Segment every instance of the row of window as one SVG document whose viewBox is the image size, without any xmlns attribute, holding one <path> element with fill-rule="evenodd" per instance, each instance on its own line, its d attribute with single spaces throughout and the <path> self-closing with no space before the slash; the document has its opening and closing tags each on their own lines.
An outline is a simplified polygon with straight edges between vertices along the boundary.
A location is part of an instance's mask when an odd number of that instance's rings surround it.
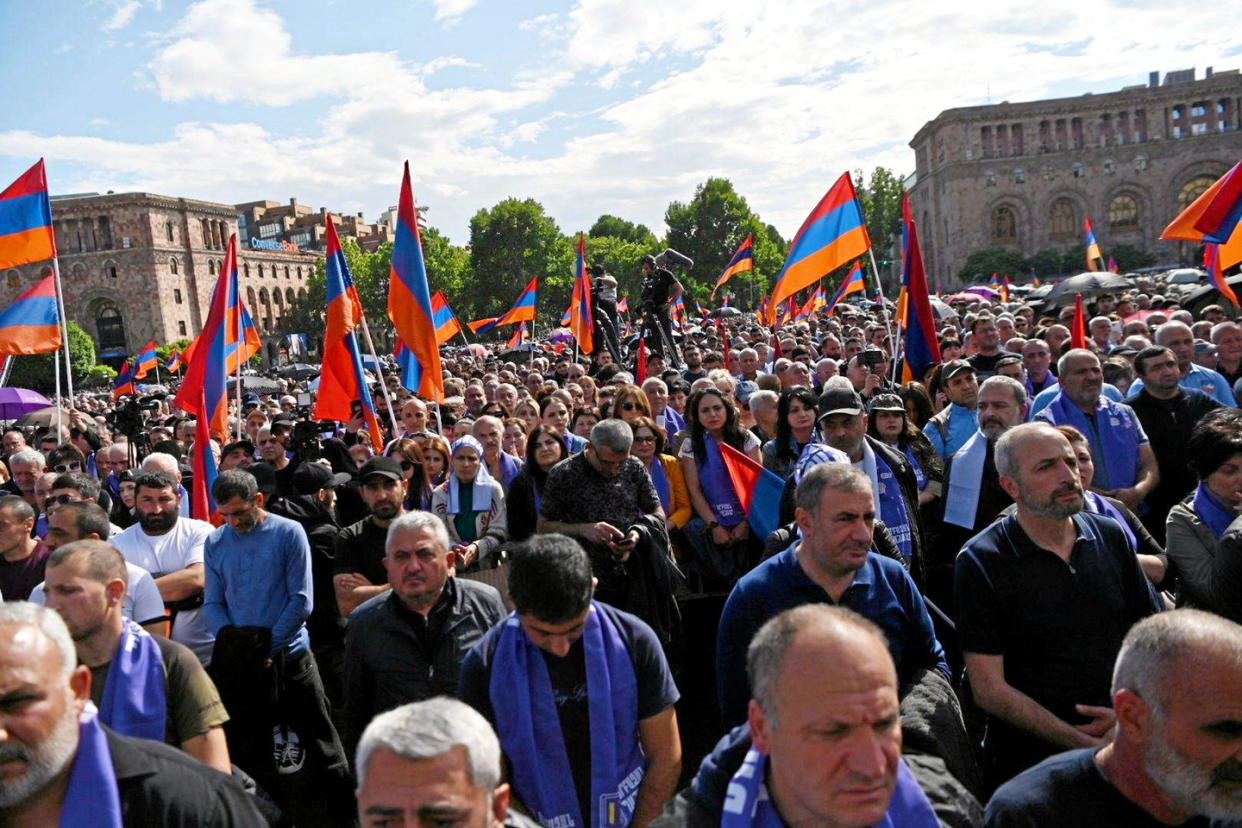
<svg viewBox="0 0 1242 828">
<path fill-rule="evenodd" d="M 113 249 L 113 240 L 109 218 L 105 215 L 95 218 L 70 219 L 54 221 L 54 229 L 59 250 L 68 253 L 90 252 Z"/>
<path fill-rule="evenodd" d="M 1048 239 L 1056 240 L 1071 240 L 1077 238 L 1082 231 L 1082 220 L 1074 201 L 1065 197 L 1054 200 L 1049 208 L 1047 220 Z M 1106 211 L 1107 225 L 1110 230 L 1120 232 L 1140 229 L 1140 201 L 1137 195 L 1121 192 L 1110 200 Z M 1018 225 L 1016 207 L 1002 204 L 993 209 L 990 218 L 990 235 L 994 244 L 1013 244 L 1018 242 Z M 1211 176 L 1199 176 L 1187 181 L 1179 191 L 1177 198 L 1179 212 L 1188 205 L 1217 180 Z"/>
</svg>

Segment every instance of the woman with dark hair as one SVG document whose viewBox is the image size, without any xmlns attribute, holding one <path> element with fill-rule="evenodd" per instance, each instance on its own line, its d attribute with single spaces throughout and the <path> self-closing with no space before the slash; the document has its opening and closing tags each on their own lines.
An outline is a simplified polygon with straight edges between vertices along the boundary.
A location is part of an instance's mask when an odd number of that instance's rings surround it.
<svg viewBox="0 0 1242 828">
<path fill-rule="evenodd" d="M 687 524 L 685 534 L 695 553 L 690 564 L 714 586 L 730 584 L 743 574 L 750 562 L 749 549 L 755 540 L 724 463 L 721 447 L 723 443 L 745 454 L 756 462 L 761 462 L 759 441 L 752 432 L 741 427 L 731 397 L 714 387 L 706 387 L 692 394 L 687 405 L 689 439 L 684 441 L 679 455 L 695 515 Z"/>
<path fill-rule="evenodd" d="M 509 535 L 511 540 L 517 542 L 525 541 L 534 534 L 542 502 L 542 491 L 550 469 L 568 456 L 568 452 L 560 436 L 552 427 L 541 424 L 534 427 L 528 437 L 525 450 L 527 461 L 521 473 L 511 481 L 507 502 Z"/>
<path fill-rule="evenodd" d="M 1195 426 L 1187 447 L 1187 455 L 1199 481 L 1196 490 L 1180 503 L 1172 507 L 1166 522 L 1166 551 L 1177 581 L 1177 605 L 1221 612 L 1214 598 L 1220 541 L 1229 525 L 1242 513 L 1242 410 L 1222 407 L 1207 414 Z"/>
<path fill-rule="evenodd" d="M 942 494 L 944 467 L 927 437 L 909 419 L 906 406 L 898 394 L 877 394 L 871 404 L 868 415 L 868 434 L 905 455 L 913 467 L 919 494 L 919 507 L 926 506 Z"/>
<path fill-rule="evenodd" d="M 761 447 L 763 466 L 783 479 L 788 478 L 804 447 L 816 439 L 816 424 L 818 399 L 812 390 L 805 386 L 794 386 L 781 392 L 778 402 L 776 436 Z"/>
<path fill-rule="evenodd" d="M 599 411 L 593 407 L 579 407 L 574 410 L 570 426 L 570 431 L 581 438 L 589 440 L 590 431 L 601 418 Z"/>
<path fill-rule="evenodd" d="M 684 473 L 676 457 L 665 454 L 666 434 L 651 417 L 639 417 L 629 423 L 633 434 L 632 454 L 643 463 L 654 484 L 666 517 L 666 528 L 670 531 L 683 528 L 693 514 L 693 510 L 685 481 Z"/>
<path fill-rule="evenodd" d="M 386 455 L 400 463 L 407 489 L 404 507 L 407 511 L 418 510 L 426 511 L 430 509 L 432 488 L 426 472 L 423 453 L 415 439 L 403 438 L 391 442 Z"/>
<path fill-rule="evenodd" d="M 588 441 L 572 433 L 569 429 L 570 421 L 569 408 L 561 398 L 554 394 L 548 394 L 539 401 L 539 408 L 540 422 L 553 428 L 563 439 L 570 454 L 576 454 L 584 449 Z"/>
<path fill-rule="evenodd" d="M 502 443 L 502 450 L 525 461 L 526 456 L 525 452 L 528 434 L 528 428 L 525 421 L 516 417 L 509 417 L 503 421 L 504 429 Z"/>
<path fill-rule="evenodd" d="M 908 419 L 915 428 L 921 431 L 935 413 L 927 387 L 921 383 L 913 381 L 898 387 L 897 394 L 903 401 Z"/>
</svg>

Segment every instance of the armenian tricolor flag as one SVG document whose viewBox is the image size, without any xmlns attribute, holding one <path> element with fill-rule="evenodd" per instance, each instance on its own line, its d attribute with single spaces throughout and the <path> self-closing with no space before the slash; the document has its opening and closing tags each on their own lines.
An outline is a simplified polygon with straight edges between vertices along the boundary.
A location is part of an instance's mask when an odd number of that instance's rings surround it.
<svg viewBox="0 0 1242 828">
<path fill-rule="evenodd" d="M 772 305 L 778 305 L 796 293 L 870 249 L 871 244 L 858 199 L 849 173 L 844 173 L 823 197 L 806 219 L 793 240 L 784 265 L 772 293 Z"/>
<path fill-rule="evenodd" d="M 528 323 L 523 321 L 507 343 L 505 347 L 510 349 L 519 347 L 529 340 Z"/>
<path fill-rule="evenodd" d="M 585 262 L 585 237 L 580 232 L 575 263 L 575 276 L 570 311 L 570 329 L 575 338 L 582 353 L 589 354 L 594 352 L 593 329 L 593 315 L 591 303 L 591 286 L 590 277 Z"/>
<path fill-rule="evenodd" d="M 855 293 L 865 293 L 865 279 L 862 267 L 861 260 L 855 260 L 852 268 L 837 290 L 825 306 L 825 313 L 830 313 L 834 311 L 836 306 L 846 297 Z"/>
<path fill-rule="evenodd" d="M 0 312 L 0 355 L 34 354 L 52 352 L 59 348 L 62 342 L 60 329 L 54 275 L 50 274 Z"/>
<path fill-rule="evenodd" d="M 1204 264 L 1207 271 L 1209 283 L 1236 307 L 1242 306 L 1236 294 L 1223 275 L 1220 258 L 1221 245 L 1209 242 L 1205 244 L 1204 257 Z"/>
<path fill-rule="evenodd" d="M 903 268 L 901 295 L 898 304 L 902 319 L 899 325 L 904 329 L 902 369 L 903 383 L 922 379 L 928 368 L 940 362 L 941 356 L 934 318 L 931 308 L 927 282 L 915 223 L 907 195 L 903 194 L 902 205 Z"/>
<path fill-rule="evenodd" d="M 828 298 L 822 284 L 817 286 L 808 300 L 802 307 L 795 318 L 800 320 L 810 318 L 814 313 L 828 304 Z"/>
<path fill-rule="evenodd" d="M 1110 254 L 1108 261 L 1107 270 L 1112 273 L 1119 273 L 1119 267 L 1114 257 Z"/>
<path fill-rule="evenodd" d="M 138 391 L 135 383 L 136 375 L 136 370 L 132 365 L 130 361 L 126 360 L 122 366 L 113 384 L 112 397 L 114 401 L 125 395 L 137 395 Z"/>
<path fill-rule="evenodd" d="M 208 426 L 210 436 L 223 440 L 227 439 L 228 427 L 226 388 L 228 369 L 230 322 L 236 318 L 237 235 L 231 233 L 224 261 L 213 292 L 208 315 L 202 330 L 191 346 L 194 355 L 173 403 L 183 410 L 197 414 Z M 198 434 L 206 436 L 206 432 L 200 430 Z"/>
<path fill-rule="evenodd" d="M 497 319 L 496 326 L 505 326 L 522 322 L 533 322 L 536 316 L 538 285 L 539 277 L 535 276 L 527 285 L 517 299 L 511 309 Z"/>
<path fill-rule="evenodd" d="M 37 163 L 0 193 L 0 268 L 10 268 L 55 257 L 56 249 L 44 162 L 41 158 Z"/>
<path fill-rule="evenodd" d="M 438 291 L 432 296 L 433 321 L 436 327 L 436 340 L 438 345 L 443 345 L 452 339 L 456 335 L 462 331 L 461 324 L 442 291 Z"/>
<path fill-rule="evenodd" d="M 753 235 L 748 235 L 733 255 L 714 287 L 711 296 L 713 300 L 717 290 L 736 274 L 753 270 Z"/>
<path fill-rule="evenodd" d="M 355 419 L 359 411 L 371 435 L 373 447 L 381 447 L 383 440 L 373 400 L 366 380 L 355 330 L 361 324 L 363 315 L 362 304 L 340 244 L 334 223 L 329 215 L 326 225 L 326 279 L 327 309 L 320 383 L 313 414 L 316 419 L 346 422 Z"/>
<path fill-rule="evenodd" d="M 628 297 L 622 297 L 617 306 L 617 310 L 619 314 L 628 314 L 629 310 L 629 306 Z M 568 324 L 563 322 L 562 324 Z"/>
<path fill-rule="evenodd" d="M 1101 270 L 1104 261 L 1101 249 L 1096 239 L 1091 221 L 1089 217 L 1084 219 L 1085 242 L 1086 248 L 1086 262 L 1087 270 L 1093 272 Z"/>
<path fill-rule="evenodd" d="M 405 386 L 424 399 L 438 401 L 444 399 L 444 383 L 432 303 L 428 283 L 407 160 L 405 164 L 398 205 L 398 217 L 392 253 L 388 302 L 388 313 L 398 335 L 409 351 L 408 370 L 403 371 L 404 377 L 414 384 Z"/>
<path fill-rule="evenodd" d="M 207 435 L 209 431 L 209 423 L 203 412 L 208 408 L 202 394 L 197 407 L 197 419 L 196 438 L 193 443 L 191 461 L 192 476 L 191 515 L 197 519 L 205 520 L 217 526 L 222 524 L 212 492 L 219 470 L 212 451 L 210 439 L 200 439 L 199 435 Z"/>
<path fill-rule="evenodd" d="M 736 495 L 757 537 L 766 537 L 778 528 L 781 497 L 784 486 L 784 480 L 743 453 L 721 441 L 720 448 L 723 461 Z"/>
<path fill-rule="evenodd" d="M 157 369 L 158 363 L 158 357 L 156 351 L 156 340 L 151 340 L 140 353 L 137 358 L 135 379 L 144 379 L 150 371 Z"/>
<path fill-rule="evenodd" d="M 1218 257 L 1221 269 L 1230 268 L 1242 260 L 1242 163 L 1239 162 L 1196 199 L 1165 228 L 1160 238 L 1221 244 Z"/>
<path fill-rule="evenodd" d="M 175 373 L 180 371 L 183 366 L 183 359 L 180 351 L 174 350 L 171 355 L 165 367 L 168 372 Z"/>
<path fill-rule="evenodd" d="M 498 326 L 499 317 L 488 317 L 467 323 L 467 327 L 469 327 L 474 334 L 479 335 L 485 334 L 490 332 Z"/>
</svg>

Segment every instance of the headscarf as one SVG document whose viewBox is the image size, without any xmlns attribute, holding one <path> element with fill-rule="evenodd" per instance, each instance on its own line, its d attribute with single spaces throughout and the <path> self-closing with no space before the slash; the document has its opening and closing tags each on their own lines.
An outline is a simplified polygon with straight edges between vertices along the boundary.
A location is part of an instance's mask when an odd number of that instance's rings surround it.
<svg viewBox="0 0 1242 828">
<path fill-rule="evenodd" d="M 472 512 L 486 512 L 491 508 L 492 486 L 492 479 L 484 457 L 484 450 L 480 442 L 471 435 L 464 435 L 453 442 L 450 447 L 449 480 L 449 494 L 447 508 L 448 514 L 458 514 L 460 510 L 460 481 L 452 465 L 452 459 L 460 448 L 467 447 L 473 449 L 479 457 L 479 470 L 473 482 Z"/>
</svg>

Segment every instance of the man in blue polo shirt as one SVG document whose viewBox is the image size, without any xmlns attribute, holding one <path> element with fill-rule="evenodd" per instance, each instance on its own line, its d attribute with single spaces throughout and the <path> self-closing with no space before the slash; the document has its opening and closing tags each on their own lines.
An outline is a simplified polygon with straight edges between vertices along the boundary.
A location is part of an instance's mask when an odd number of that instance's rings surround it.
<svg viewBox="0 0 1242 828">
<path fill-rule="evenodd" d="M 1000 484 L 1016 503 L 1016 513 L 995 522 L 964 545 L 955 565 L 955 594 L 957 631 L 975 701 L 990 717 L 985 745 L 986 776 L 993 787 L 1061 749 L 1102 745 L 1115 720 L 1109 692 L 1113 661 L 1131 624 L 1157 611 L 1157 602 L 1121 526 L 1108 517 L 1087 512 L 1073 448 L 1063 434 L 1044 422 L 1016 425 L 997 440 L 995 458 Z"/>
<path fill-rule="evenodd" d="M 1201 391 L 1225 407 L 1235 407 L 1236 402 L 1228 380 L 1216 371 L 1194 363 L 1194 336 L 1189 326 L 1180 322 L 1172 321 L 1161 325 L 1155 332 L 1155 344 L 1168 348 L 1172 351 L 1177 362 L 1181 377 L 1179 383 L 1182 388 Z M 1143 379 L 1138 379 L 1129 389 L 1129 395 L 1136 395 L 1144 386 Z"/>
<path fill-rule="evenodd" d="M 1120 500 L 1138 514 L 1143 501 L 1159 482 L 1158 466 L 1154 452 L 1137 416 L 1129 406 L 1115 402 L 1102 395 L 1103 375 L 1099 358 L 1090 350 L 1074 349 L 1062 356 L 1058 363 L 1060 391 L 1049 405 L 1032 419 L 1056 425 L 1070 425 L 1087 437 L 1095 467 L 1092 488 L 1102 494 Z"/>
<path fill-rule="evenodd" d="M 797 486 L 795 516 L 802 538 L 781 553 L 765 561 L 741 579 L 730 594 L 722 614 L 717 638 L 717 676 L 722 716 L 727 728 L 745 722 L 750 694 L 746 670 L 747 647 L 764 622 L 788 609 L 813 602 L 844 606 L 871 620 L 885 632 L 899 677 L 903 682 L 922 667 L 938 668 L 947 678 L 949 671 L 922 596 L 901 563 L 871 552 L 875 513 L 870 477 L 865 472 L 846 463 L 826 463 L 812 468 Z"/>
</svg>

